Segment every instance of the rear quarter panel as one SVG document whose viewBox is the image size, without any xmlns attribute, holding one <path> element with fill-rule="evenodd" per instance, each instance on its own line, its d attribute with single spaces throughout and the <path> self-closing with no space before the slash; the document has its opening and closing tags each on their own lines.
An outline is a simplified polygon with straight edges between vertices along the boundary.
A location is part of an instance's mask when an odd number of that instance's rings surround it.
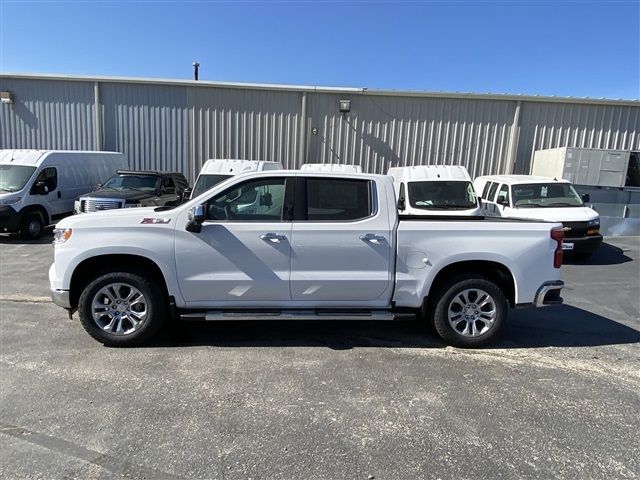
<svg viewBox="0 0 640 480">
<path fill-rule="evenodd" d="M 508 268 L 514 278 L 516 304 L 532 303 L 539 287 L 546 281 L 559 280 L 560 270 L 553 267 L 553 254 L 557 243 L 550 238 L 550 230 L 560 224 L 520 222 L 457 221 L 424 220 L 420 221 L 401 221 L 398 226 L 397 245 L 396 289 L 393 296 L 397 307 L 418 307 L 429 293 L 433 280 L 442 269 L 457 262 L 483 260 L 500 263 Z"/>
</svg>

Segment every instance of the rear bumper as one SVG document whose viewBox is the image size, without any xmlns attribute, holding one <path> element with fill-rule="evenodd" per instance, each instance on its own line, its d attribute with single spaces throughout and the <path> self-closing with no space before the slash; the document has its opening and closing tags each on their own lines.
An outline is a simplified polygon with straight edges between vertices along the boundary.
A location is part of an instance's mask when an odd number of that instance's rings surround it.
<svg viewBox="0 0 640 480">
<path fill-rule="evenodd" d="M 19 229 L 21 217 L 19 213 L 10 206 L 0 206 L 0 232 L 17 232 Z"/>
<path fill-rule="evenodd" d="M 556 281 L 544 282 L 537 292 L 534 301 L 534 306 L 537 307 L 562 304 L 563 300 L 560 294 L 561 291 L 564 286 L 564 282 L 560 280 Z"/>
<path fill-rule="evenodd" d="M 602 235 L 591 235 L 586 237 L 574 238 L 565 238 L 563 243 L 571 243 L 574 245 L 572 250 L 565 250 L 565 253 L 570 253 L 574 252 L 579 253 L 592 253 L 599 248 L 603 241 Z"/>
</svg>

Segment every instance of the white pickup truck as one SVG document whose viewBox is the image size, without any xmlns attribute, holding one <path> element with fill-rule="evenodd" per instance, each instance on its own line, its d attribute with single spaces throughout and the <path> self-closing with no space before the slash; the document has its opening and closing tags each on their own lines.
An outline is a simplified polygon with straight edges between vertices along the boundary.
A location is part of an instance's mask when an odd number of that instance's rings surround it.
<svg viewBox="0 0 640 480">
<path fill-rule="evenodd" d="M 481 346 L 492 340 L 505 323 L 509 307 L 560 304 L 563 229 L 560 224 L 475 217 L 398 216 L 392 177 L 388 176 L 289 171 L 247 173 L 229 179 L 179 207 L 163 207 L 97 212 L 65 219 L 55 227 L 55 260 L 49 272 L 53 301 L 73 314 L 77 309 L 83 327 L 94 339 L 111 346 L 133 346 L 148 340 L 167 320 L 323 319 L 330 320 L 422 318 L 433 323 L 439 335 L 449 344 L 466 347 Z"/>
</svg>

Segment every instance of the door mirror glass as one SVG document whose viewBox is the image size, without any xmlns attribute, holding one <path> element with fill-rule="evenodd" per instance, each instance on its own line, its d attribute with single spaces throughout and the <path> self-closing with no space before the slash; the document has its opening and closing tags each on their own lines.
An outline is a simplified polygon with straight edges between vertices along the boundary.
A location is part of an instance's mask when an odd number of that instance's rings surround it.
<svg viewBox="0 0 640 480">
<path fill-rule="evenodd" d="M 585 204 L 590 202 L 590 194 L 586 193 L 588 194 L 583 194 L 581 198 L 582 198 L 583 203 L 585 203 Z"/>
<path fill-rule="evenodd" d="M 187 200 L 191 198 L 192 191 L 194 191 L 190 188 L 186 188 L 188 189 L 183 190 L 182 195 L 182 202 L 186 202 Z"/>
<path fill-rule="evenodd" d="M 504 206 L 507 206 L 508 204 L 508 203 L 505 196 L 501 195 L 499 195 L 497 199 L 497 204 Z"/>
</svg>

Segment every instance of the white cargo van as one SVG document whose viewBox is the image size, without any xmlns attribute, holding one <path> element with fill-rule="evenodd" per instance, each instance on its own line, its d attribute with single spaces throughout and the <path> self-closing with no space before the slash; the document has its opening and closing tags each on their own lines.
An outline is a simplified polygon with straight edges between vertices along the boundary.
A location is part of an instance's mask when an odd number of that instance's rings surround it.
<svg viewBox="0 0 640 480">
<path fill-rule="evenodd" d="M 113 152 L 43 150 L 12 150 L 0 150 L 0 232 L 10 233 L 19 232 L 24 239 L 36 239 L 40 237 L 44 227 L 65 216 L 73 213 L 74 201 L 77 197 L 93 190 L 97 184 L 104 182 L 114 174 L 116 170 L 128 168 L 124 154 Z"/>
<path fill-rule="evenodd" d="M 247 160 L 227 159 L 210 159 L 205 162 L 198 176 L 190 198 L 194 198 L 208 190 L 219 183 L 233 176 L 244 173 L 253 172 L 277 170 L 284 168 L 280 162 Z"/>
<path fill-rule="evenodd" d="M 303 164 L 299 170 L 309 172 L 334 173 L 362 173 L 362 169 L 360 165 L 332 164 L 318 164 L 309 163 L 307 164 Z"/>
<path fill-rule="evenodd" d="M 588 258 L 602 243 L 602 236 L 599 232 L 600 220 L 598 213 L 585 205 L 589 200 L 588 194 L 581 198 L 568 180 L 559 180 L 546 177 L 523 175 L 498 175 L 494 176 L 482 176 L 475 179 L 474 184 L 477 191 L 481 193 L 483 213 L 488 216 L 524 219 L 531 219 L 562 223 L 566 231 L 563 248 L 582 258 Z"/>
<path fill-rule="evenodd" d="M 406 215 L 436 215 L 477 216 L 481 214 L 480 205 L 468 172 L 465 167 L 459 166 L 438 165 L 436 166 L 418 166 L 390 168 L 387 174 L 393 177 L 400 213 Z"/>
</svg>

